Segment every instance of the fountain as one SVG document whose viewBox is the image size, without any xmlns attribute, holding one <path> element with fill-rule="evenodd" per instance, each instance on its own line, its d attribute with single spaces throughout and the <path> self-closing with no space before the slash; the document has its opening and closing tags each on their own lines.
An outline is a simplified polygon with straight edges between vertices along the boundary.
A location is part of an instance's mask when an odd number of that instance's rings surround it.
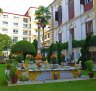
<svg viewBox="0 0 96 91">
<path fill-rule="evenodd" d="M 32 63 L 31 67 L 30 68 L 30 64 L 28 68 L 24 69 L 17 68 L 17 74 L 19 78 L 21 75 L 22 74 L 25 72 L 27 73 L 28 77 L 29 80 L 33 81 L 37 81 L 52 80 L 64 79 L 73 78 L 77 78 L 78 76 L 77 72 L 78 74 L 78 68 L 69 66 L 63 66 L 62 68 L 62 65 L 56 64 L 55 63 L 55 68 L 51 66 L 54 64 L 48 64 L 47 62 L 43 62 L 38 70 L 38 67 L 35 65 L 38 63 L 34 64 Z"/>
</svg>

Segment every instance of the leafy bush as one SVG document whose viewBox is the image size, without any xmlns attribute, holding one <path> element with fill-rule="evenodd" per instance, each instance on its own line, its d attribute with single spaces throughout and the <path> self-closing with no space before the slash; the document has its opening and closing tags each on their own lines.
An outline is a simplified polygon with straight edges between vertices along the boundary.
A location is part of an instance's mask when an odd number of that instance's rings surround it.
<svg viewBox="0 0 96 91">
<path fill-rule="evenodd" d="M 28 77 L 25 75 L 21 75 L 20 77 L 20 81 L 28 81 Z"/>
<path fill-rule="evenodd" d="M 46 57 L 44 56 L 42 56 L 42 61 L 46 61 Z"/>
<path fill-rule="evenodd" d="M 34 45 L 27 41 L 23 40 L 21 41 L 20 41 L 15 44 L 11 47 L 11 52 L 14 53 L 22 53 L 24 57 L 25 60 L 27 54 L 35 55 L 36 54 L 36 50 L 34 46 Z"/>
<path fill-rule="evenodd" d="M 86 64 L 86 69 L 91 72 L 92 72 L 92 70 L 94 66 L 93 61 L 92 60 L 88 60 L 85 64 Z"/>
<path fill-rule="evenodd" d="M 23 62 L 21 61 L 25 59 L 24 58 L 22 54 L 18 54 L 15 59 L 17 60 L 15 61 L 18 61 L 19 63 Z"/>
<path fill-rule="evenodd" d="M 10 71 L 9 76 L 11 80 L 14 76 L 16 71 L 16 67 L 12 65 Z"/>
</svg>

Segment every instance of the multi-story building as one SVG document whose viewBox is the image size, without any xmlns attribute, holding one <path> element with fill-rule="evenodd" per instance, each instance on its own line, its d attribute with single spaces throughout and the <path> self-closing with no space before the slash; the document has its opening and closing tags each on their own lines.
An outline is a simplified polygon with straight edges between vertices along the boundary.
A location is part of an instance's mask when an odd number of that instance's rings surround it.
<svg viewBox="0 0 96 91">
<path fill-rule="evenodd" d="M 89 33 L 93 33 L 93 35 L 96 35 L 96 9 L 93 8 L 96 7 L 96 0 L 54 0 L 54 1 L 49 7 L 51 8 L 53 21 L 52 20 L 53 24 L 53 27 L 51 27 L 54 32 L 53 31 L 54 37 L 53 36 L 54 42 L 59 41 L 65 43 L 63 42 L 72 42 L 72 39 L 78 40 L 82 40 L 86 39 L 86 38 Z M 79 48 L 75 48 L 71 50 L 72 52 L 72 53 L 74 60 L 77 60 L 79 58 L 80 54 L 80 50 Z M 94 48 L 90 48 L 90 51 L 94 54 L 96 54 L 96 49 Z M 70 52 L 70 50 L 69 50 L 65 50 L 66 56 L 68 53 L 68 51 Z M 72 43 L 71 43 L 69 49 L 70 49 Z M 95 10 L 95 14 L 94 12 Z"/>
<path fill-rule="evenodd" d="M 34 29 L 36 26 L 34 22 L 35 14 L 34 16 L 36 8 L 34 7 L 30 7 L 26 13 L 25 15 L 16 14 L 7 12 L 4 12 L 2 16 L 0 18 L 0 33 L 9 35 L 12 39 L 14 43 L 15 42 L 22 40 L 26 40 L 32 42 L 36 37 L 36 31 L 35 33 Z"/>
<path fill-rule="evenodd" d="M 43 40 L 43 34 L 41 29 L 41 43 L 43 46 L 43 42 L 44 42 L 44 46 L 45 48 L 50 46 L 52 42 L 51 41 L 51 32 L 50 27 L 46 27 L 44 30 L 44 41 Z"/>
</svg>

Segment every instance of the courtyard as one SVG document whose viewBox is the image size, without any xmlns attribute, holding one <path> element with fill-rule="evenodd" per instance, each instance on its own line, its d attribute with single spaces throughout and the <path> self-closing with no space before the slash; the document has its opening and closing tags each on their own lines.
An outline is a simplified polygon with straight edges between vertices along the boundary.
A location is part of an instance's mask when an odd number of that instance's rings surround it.
<svg viewBox="0 0 96 91">
<path fill-rule="evenodd" d="M 13 13 L 7 12 L 5 10 L 2 6 L 4 4 L 10 2 L 13 2 L 9 0 L 10 1 L 5 1 L 5 3 L 0 2 L 1 6 L 0 11 L 0 91 L 96 91 L 96 0 L 48 0 L 51 1 L 48 5 L 47 0 L 42 0 L 41 4 L 40 5 L 39 1 L 33 1 L 30 0 L 30 3 L 25 0 L 24 2 L 20 1 L 21 0 L 16 0 L 16 8 Z M 27 7 L 27 2 L 29 8 L 26 13 L 21 14 L 17 14 L 15 10 L 17 10 L 17 5 L 18 7 L 18 11 L 22 11 L 27 9 L 24 9 L 20 10 L 21 5 L 26 5 L 23 7 Z M 29 7 L 32 2 L 35 4 L 31 7 Z M 33 7 L 36 3 L 37 7 Z M 0 0 L 3 1 L 5 0 Z M 20 8 L 19 6 L 20 3 Z"/>
<path fill-rule="evenodd" d="M 6 65 L 4 64 L 0 64 L 0 91 L 95 91 L 96 89 L 96 79 L 92 79 L 86 80 L 82 81 L 84 80 L 77 81 L 73 81 L 61 82 L 52 83 L 38 84 L 26 85 L 8 86 L 7 81 L 5 74 Z M 84 74 L 85 75 L 88 73 L 84 71 L 83 75 Z M 95 78 L 96 76 L 96 71 L 95 73 Z"/>
</svg>

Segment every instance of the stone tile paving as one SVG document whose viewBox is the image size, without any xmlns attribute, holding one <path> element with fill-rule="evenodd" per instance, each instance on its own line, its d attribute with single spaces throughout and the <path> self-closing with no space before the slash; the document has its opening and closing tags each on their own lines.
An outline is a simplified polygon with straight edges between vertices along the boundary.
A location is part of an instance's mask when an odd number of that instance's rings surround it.
<svg viewBox="0 0 96 91">
<path fill-rule="evenodd" d="M 59 82 L 72 81 L 85 80 L 91 79 L 87 76 L 82 76 L 78 78 L 63 79 L 54 80 L 50 80 L 38 81 L 18 81 L 17 84 L 12 84 L 8 83 L 8 86 L 23 85 L 30 84 L 41 84 L 50 83 Z M 92 79 L 94 79 L 93 77 Z"/>
</svg>

